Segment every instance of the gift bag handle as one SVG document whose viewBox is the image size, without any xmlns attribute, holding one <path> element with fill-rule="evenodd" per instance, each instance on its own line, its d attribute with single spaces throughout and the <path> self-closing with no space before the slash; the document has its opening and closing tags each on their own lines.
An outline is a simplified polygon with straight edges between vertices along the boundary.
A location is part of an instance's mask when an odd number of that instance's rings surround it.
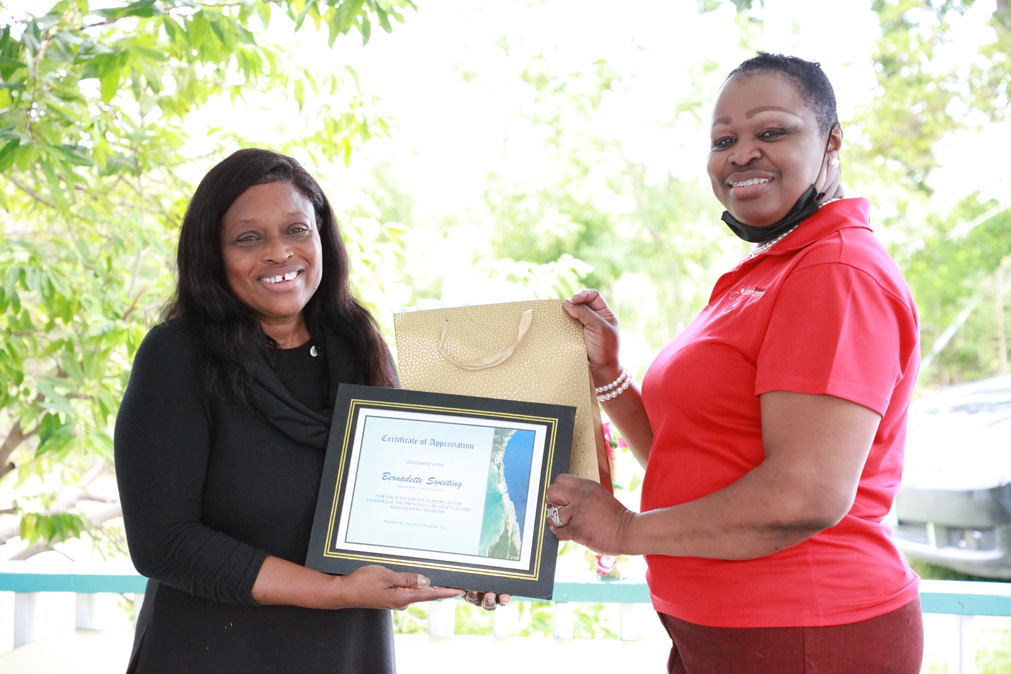
<svg viewBox="0 0 1011 674">
<path fill-rule="evenodd" d="M 498 365 L 510 358 L 528 333 L 532 320 L 533 308 L 523 311 L 519 324 L 518 335 L 514 343 L 502 352 L 471 361 L 460 361 L 446 350 L 445 345 L 449 323 L 448 318 L 444 318 L 439 345 L 439 352 L 449 361 L 462 369 L 474 371 L 490 368 Z"/>
</svg>

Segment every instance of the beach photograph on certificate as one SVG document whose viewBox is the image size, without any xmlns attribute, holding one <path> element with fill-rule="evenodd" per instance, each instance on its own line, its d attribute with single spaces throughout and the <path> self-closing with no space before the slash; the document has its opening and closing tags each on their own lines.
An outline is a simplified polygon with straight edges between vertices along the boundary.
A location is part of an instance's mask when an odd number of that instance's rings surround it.
<svg viewBox="0 0 1011 674">
<path fill-rule="evenodd" d="M 397 554 L 423 554 L 424 558 L 480 564 L 484 558 L 500 567 L 526 568 L 533 547 L 524 534 L 534 528 L 539 470 L 546 442 L 544 426 L 498 420 L 455 417 L 362 407 L 359 412 L 349 466 L 347 495 L 350 505 L 341 515 L 335 541 L 344 549 Z"/>
</svg>

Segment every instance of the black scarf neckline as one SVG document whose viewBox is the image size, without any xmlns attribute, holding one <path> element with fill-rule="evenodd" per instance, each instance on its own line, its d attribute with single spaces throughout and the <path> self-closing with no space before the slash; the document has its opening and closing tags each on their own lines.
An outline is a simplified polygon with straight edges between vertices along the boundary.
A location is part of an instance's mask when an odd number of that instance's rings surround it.
<svg viewBox="0 0 1011 674">
<path fill-rule="evenodd" d="M 287 437 L 301 444 L 320 450 L 326 450 L 338 387 L 343 377 L 345 383 L 360 383 L 357 371 L 353 373 L 353 381 L 347 382 L 347 370 L 342 370 L 341 365 L 348 352 L 346 344 L 332 331 L 324 330 L 322 339 L 314 340 L 328 374 L 326 390 L 327 407 L 324 412 L 315 411 L 296 399 L 260 352 L 254 356 L 253 371 L 254 389 L 264 420 Z"/>
</svg>

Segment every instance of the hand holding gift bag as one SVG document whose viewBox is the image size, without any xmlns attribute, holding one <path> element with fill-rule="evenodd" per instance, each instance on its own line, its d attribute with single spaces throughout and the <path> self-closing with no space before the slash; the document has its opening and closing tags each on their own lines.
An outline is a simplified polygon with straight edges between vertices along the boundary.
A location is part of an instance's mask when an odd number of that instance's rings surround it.
<svg viewBox="0 0 1011 674">
<path fill-rule="evenodd" d="M 406 389 L 575 406 L 577 410 L 568 473 L 598 481 L 610 490 L 611 481 L 599 410 L 590 377 L 581 324 L 562 309 L 562 300 L 535 300 L 397 313 L 394 318 L 401 385 Z"/>
</svg>

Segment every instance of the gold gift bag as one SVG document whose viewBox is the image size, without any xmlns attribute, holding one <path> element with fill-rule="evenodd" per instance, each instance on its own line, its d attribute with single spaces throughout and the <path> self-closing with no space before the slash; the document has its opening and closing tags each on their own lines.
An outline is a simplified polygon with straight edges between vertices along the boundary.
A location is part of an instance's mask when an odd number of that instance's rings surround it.
<svg viewBox="0 0 1011 674">
<path fill-rule="evenodd" d="M 602 430 L 600 413 L 589 372 L 581 324 L 562 309 L 562 300 L 537 300 L 398 313 L 394 317 L 400 382 L 405 389 L 574 406 L 577 410 L 568 473 L 598 481 L 611 491 L 610 471 Z"/>
</svg>

